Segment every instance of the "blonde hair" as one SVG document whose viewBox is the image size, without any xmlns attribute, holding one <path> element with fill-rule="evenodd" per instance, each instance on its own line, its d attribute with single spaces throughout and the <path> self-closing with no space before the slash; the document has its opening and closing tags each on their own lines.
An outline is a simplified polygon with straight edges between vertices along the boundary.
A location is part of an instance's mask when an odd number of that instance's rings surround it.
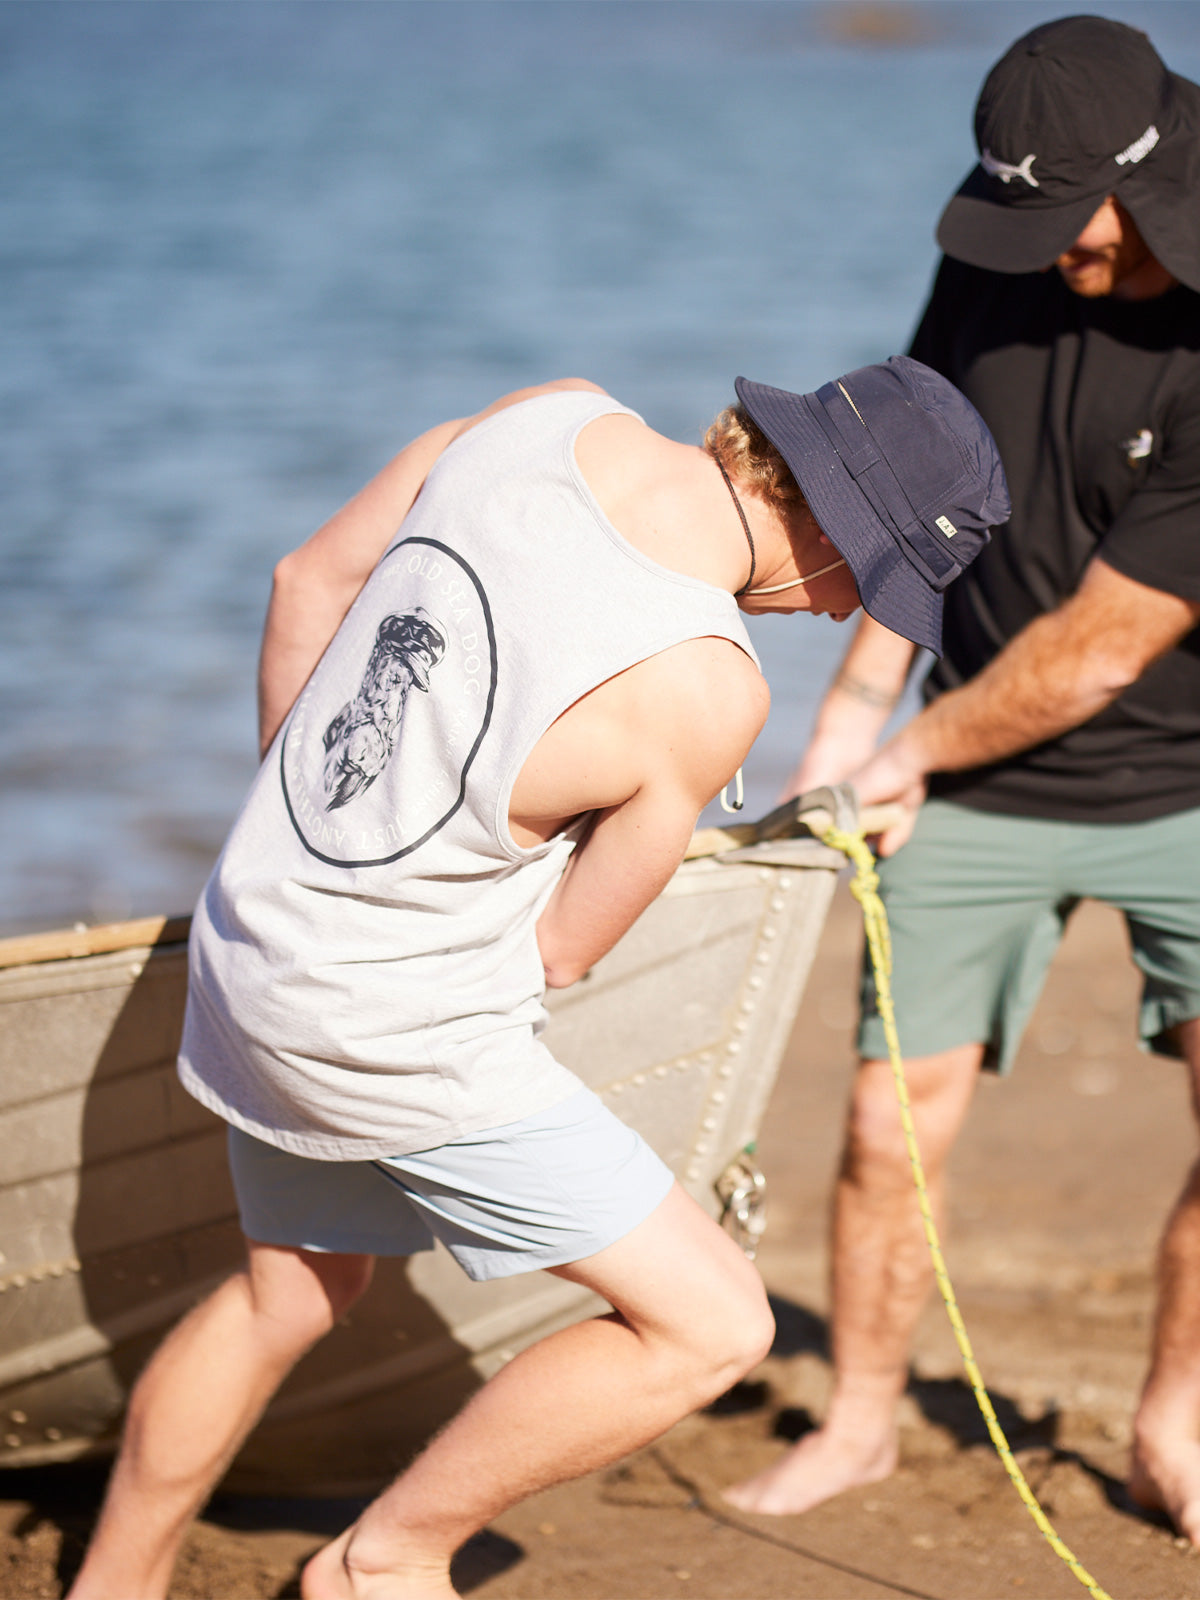
<svg viewBox="0 0 1200 1600">
<path fill-rule="evenodd" d="M 781 511 L 789 512 L 806 504 L 798 483 L 782 456 L 739 403 L 724 410 L 715 418 L 704 436 L 703 447 L 725 470 L 734 481 L 744 484 Z"/>
</svg>

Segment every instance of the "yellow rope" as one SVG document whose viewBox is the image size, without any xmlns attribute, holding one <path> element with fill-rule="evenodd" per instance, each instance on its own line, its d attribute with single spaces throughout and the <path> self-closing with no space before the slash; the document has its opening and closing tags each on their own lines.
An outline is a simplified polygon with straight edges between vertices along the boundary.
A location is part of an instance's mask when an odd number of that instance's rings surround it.
<svg viewBox="0 0 1200 1600">
<path fill-rule="evenodd" d="M 877 892 L 879 881 L 873 856 L 861 832 L 848 833 L 831 826 L 823 835 L 823 842 L 847 855 L 857 870 L 850 890 L 861 905 L 876 987 L 878 1012 L 883 1024 L 923 1226 L 936 1277 L 971 1386 L 993 1444 L 1018 1493 L 1046 1541 L 1096 1600 L 1111 1600 L 1062 1541 L 1036 1499 L 1010 1449 L 977 1365 L 945 1265 L 929 1200 L 913 1122 L 896 1025 L 890 985 L 891 951 L 885 908 Z"/>
</svg>

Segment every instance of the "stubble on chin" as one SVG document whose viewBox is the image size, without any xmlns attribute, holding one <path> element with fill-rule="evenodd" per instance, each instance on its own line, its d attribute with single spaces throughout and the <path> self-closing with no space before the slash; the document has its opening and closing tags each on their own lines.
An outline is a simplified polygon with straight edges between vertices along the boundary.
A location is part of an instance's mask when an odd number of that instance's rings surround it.
<svg viewBox="0 0 1200 1600">
<path fill-rule="evenodd" d="M 1116 268 L 1113 262 L 1100 258 L 1089 262 L 1075 270 L 1060 262 L 1056 264 L 1061 277 L 1070 291 L 1084 298 L 1099 298 L 1111 294 L 1116 282 Z"/>
</svg>

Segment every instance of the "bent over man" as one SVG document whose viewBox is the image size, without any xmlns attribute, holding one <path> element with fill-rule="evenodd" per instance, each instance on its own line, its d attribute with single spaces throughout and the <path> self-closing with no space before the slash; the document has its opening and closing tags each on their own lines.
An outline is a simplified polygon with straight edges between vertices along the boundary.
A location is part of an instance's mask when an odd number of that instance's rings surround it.
<svg viewBox="0 0 1200 1600">
<path fill-rule="evenodd" d="M 1144 981 L 1139 1033 L 1146 1047 L 1186 1059 L 1200 1105 L 1200 513 L 1200 88 L 1168 71 L 1141 32 L 1086 15 L 1048 23 L 1018 41 L 987 77 L 975 115 L 980 161 L 940 219 L 943 259 L 912 352 L 954 381 L 976 404 L 997 439 L 1012 488 L 1013 517 L 946 600 L 945 654 L 925 683 L 926 708 L 873 757 L 871 753 L 913 661 L 910 644 L 865 618 L 822 707 L 798 785 L 854 779 L 864 800 L 906 800 L 910 820 L 881 842 L 885 855 L 913 836 L 882 869 L 892 932 L 897 1016 L 922 1154 L 935 1191 L 982 1065 L 1006 1071 L 1068 914 L 1084 895 L 1121 908 Z M 729 1498 L 759 1512 L 799 1512 L 846 1488 L 888 1476 L 898 1459 L 894 1407 L 906 1383 L 909 1343 L 931 1279 L 870 980 L 863 989 L 862 1055 L 835 1199 L 833 1337 L 836 1386 L 824 1426 Z M 1152 1363 L 1137 1415 L 1131 1488 L 1141 1502 L 1166 1509 L 1189 1539 L 1200 1544 L 1200 1165 L 1191 1172 L 1163 1237 Z"/>
<path fill-rule="evenodd" d="M 756 1273 L 654 1154 L 539 1044 L 544 984 L 569 985 L 617 941 L 679 864 L 699 811 L 736 770 L 766 715 L 767 693 L 738 611 L 850 614 L 863 598 L 887 623 L 936 648 L 941 586 L 970 560 L 1008 510 L 996 449 L 974 411 L 941 377 L 903 356 L 803 397 L 739 380 L 740 406 L 718 418 L 703 448 L 670 442 L 593 385 L 575 380 L 521 392 L 419 438 L 276 572 L 260 667 L 263 766 L 197 909 L 180 1071 L 187 1088 L 224 1118 L 249 1261 L 172 1333 L 138 1382 L 106 1504 L 73 1600 L 162 1600 L 182 1534 L 288 1370 L 365 1289 L 376 1254 L 408 1255 L 440 1238 L 474 1279 L 544 1268 L 599 1292 L 613 1313 L 554 1334 L 509 1362 L 357 1523 L 307 1565 L 305 1600 L 430 1600 L 451 1595 L 450 1556 L 465 1539 L 516 1500 L 636 1449 L 735 1381 L 770 1344 L 771 1321 Z"/>
</svg>

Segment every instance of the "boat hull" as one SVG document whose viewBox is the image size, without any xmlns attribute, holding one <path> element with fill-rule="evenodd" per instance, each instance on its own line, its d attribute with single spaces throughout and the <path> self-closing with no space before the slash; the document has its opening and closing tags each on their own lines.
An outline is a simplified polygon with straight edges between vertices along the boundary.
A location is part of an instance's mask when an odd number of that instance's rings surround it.
<svg viewBox="0 0 1200 1600">
<path fill-rule="evenodd" d="M 130 1384 L 170 1324 L 241 1261 L 242 1243 L 226 1167 L 224 1125 L 181 1090 L 173 1070 L 186 989 L 185 924 L 175 923 L 158 938 L 121 947 L 118 929 L 97 953 L 71 954 L 71 937 L 29 942 L 51 955 L 0 968 L 0 1241 L 0 1465 L 32 1465 L 113 1449 Z M 546 1044 L 658 1150 L 688 1190 L 716 1217 L 720 1176 L 754 1139 L 794 1018 L 842 857 L 802 838 L 684 863 L 662 896 L 584 980 L 550 997 Z M 396 1471 L 479 1384 L 524 1345 L 600 1306 L 587 1292 L 543 1272 L 473 1285 L 441 1248 L 407 1261 L 381 1261 L 372 1290 L 291 1375 L 226 1480 L 241 1491 L 343 1493 L 368 1490 Z"/>
</svg>

